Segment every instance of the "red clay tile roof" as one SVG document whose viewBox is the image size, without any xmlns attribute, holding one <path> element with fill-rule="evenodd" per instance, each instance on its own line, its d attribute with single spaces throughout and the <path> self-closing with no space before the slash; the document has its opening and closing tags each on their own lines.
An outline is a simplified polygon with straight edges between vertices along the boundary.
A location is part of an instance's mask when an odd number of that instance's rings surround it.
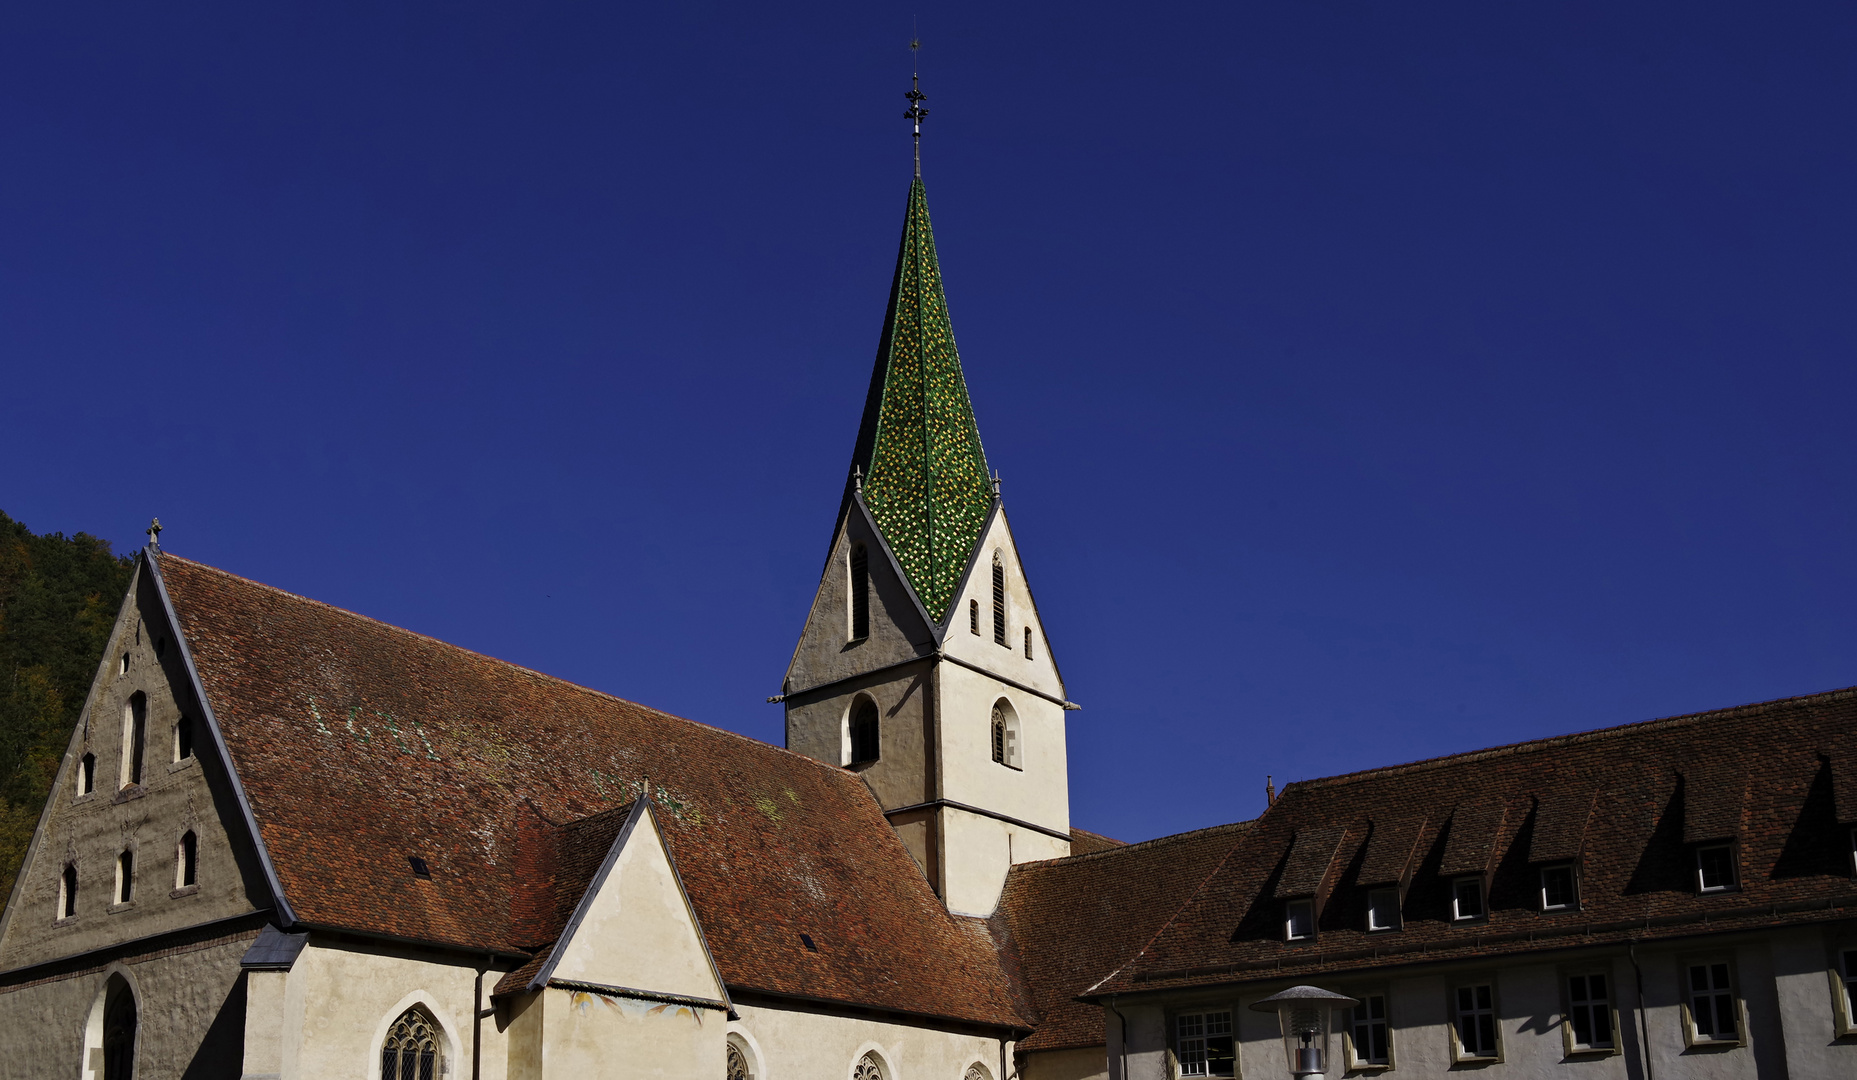
<svg viewBox="0 0 1857 1080">
<path fill-rule="evenodd" d="M 1057 859 L 1019 864 L 1009 873 L 996 922 L 1001 921 L 1038 1019 L 1036 1032 L 1020 1044 L 1020 1050 L 1032 1051 L 1104 1045 L 1102 1010 L 1073 998 L 1137 953 L 1232 849 L 1250 825 L 1247 821 Z"/>
<path fill-rule="evenodd" d="M 1072 827 L 1070 831 L 1071 845 L 1071 854 L 1078 855 L 1125 846 L 1125 842 L 1117 840 L 1092 832 Z"/>
<path fill-rule="evenodd" d="M 527 951 L 551 941 L 586 847 L 598 846 L 597 825 L 549 827 L 625 806 L 650 782 L 667 840 L 718 966 L 730 987 L 1011 1027 L 1026 1025 L 985 928 L 947 914 L 856 775 L 748 738 L 678 718 L 169 555 L 158 564 L 187 645 L 288 902 L 302 923 L 508 953 Z M 415 854 L 430 864 L 431 880 L 416 879 L 406 860 Z M 566 889 L 532 887 L 552 879 L 570 882 Z"/>
<path fill-rule="evenodd" d="M 1849 918 L 1857 909 L 1850 834 L 1833 784 L 1857 763 L 1857 689 L 1840 691 L 1566 736 L 1288 786 L 1208 881 L 1139 956 L 1092 991 L 1102 993 L 1283 978 L 1636 939 L 1676 937 L 1786 923 Z M 1336 859 L 1343 869 L 1319 918 L 1316 942 L 1283 943 L 1275 879 L 1305 830 L 1349 829 Z M 1414 856 L 1419 865 L 1405 894 L 1403 929 L 1369 935 L 1364 928 L 1367 880 L 1361 864 L 1375 860 L 1368 824 L 1424 816 Z M 1697 893 L 1693 841 L 1739 838 L 1741 888 L 1723 895 Z M 1540 860 L 1581 857 L 1579 911 L 1539 913 Z M 1490 868 L 1487 921 L 1455 926 L 1448 920 L 1450 871 Z"/>
</svg>

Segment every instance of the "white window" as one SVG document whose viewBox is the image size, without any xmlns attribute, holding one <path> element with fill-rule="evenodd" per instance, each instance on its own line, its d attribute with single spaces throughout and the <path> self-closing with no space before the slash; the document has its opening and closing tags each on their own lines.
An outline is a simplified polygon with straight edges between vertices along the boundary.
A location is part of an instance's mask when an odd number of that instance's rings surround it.
<svg viewBox="0 0 1857 1080">
<path fill-rule="evenodd" d="M 1350 1068 L 1391 1066 L 1391 1050 L 1386 995 L 1365 993 L 1359 996 L 1360 1004 L 1350 1010 L 1349 1040 Z"/>
<path fill-rule="evenodd" d="M 1310 940 L 1315 936 L 1315 925 L 1313 901 L 1308 899 L 1286 901 L 1284 925 L 1285 940 L 1290 941 Z"/>
<path fill-rule="evenodd" d="M 1457 986 L 1454 990 L 1455 1024 L 1454 1028 L 1459 1060 L 1478 1059 L 1495 1059 L 1498 1055 L 1497 1032 L 1493 987 L 1490 983 Z"/>
<path fill-rule="evenodd" d="M 1574 868 L 1569 864 L 1543 867 L 1540 873 L 1540 902 L 1542 911 L 1562 911 L 1576 909 L 1578 901 Z"/>
<path fill-rule="evenodd" d="M 1372 889 L 1368 895 L 1367 930 L 1372 931 L 1397 930 L 1400 926 L 1400 913 L 1399 892 L 1397 888 Z"/>
<path fill-rule="evenodd" d="M 1852 1029 L 1857 1029 L 1857 949 L 1843 949 L 1840 954 L 1840 986 L 1842 994 L 1843 1018 L 1843 1029 L 1840 1034 L 1857 1033 Z"/>
<path fill-rule="evenodd" d="M 1483 883 L 1480 877 L 1463 877 L 1455 880 L 1452 885 L 1452 920 L 1457 921 L 1469 921 L 1483 918 L 1485 912 L 1483 896 Z"/>
<path fill-rule="evenodd" d="M 1614 1041 L 1608 976 L 1600 972 L 1568 976 L 1568 1012 L 1571 1029 L 1571 1047 L 1577 1051 L 1614 1049 Z"/>
<path fill-rule="evenodd" d="M 1696 859 L 1699 892 L 1719 892 L 1733 889 L 1736 884 L 1734 849 L 1733 844 L 1721 844 L 1697 848 Z"/>
<path fill-rule="evenodd" d="M 1739 1040 L 1736 999 L 1734 993 L 1731 964 L 1724 960 L 1687 964 L 1688 1002 L 1692 1037 L 1695 1042 L 1730 1042 Z"/>
<path fill-rule="evenodd" d="M 1236 1060 L 1231 1011 L 1184 1014 L 1177 1017 L 1177 1040 L 1176 1051 L 1181 1076 L 1220 1077 L 1235 1077 Z"/>
</svg>

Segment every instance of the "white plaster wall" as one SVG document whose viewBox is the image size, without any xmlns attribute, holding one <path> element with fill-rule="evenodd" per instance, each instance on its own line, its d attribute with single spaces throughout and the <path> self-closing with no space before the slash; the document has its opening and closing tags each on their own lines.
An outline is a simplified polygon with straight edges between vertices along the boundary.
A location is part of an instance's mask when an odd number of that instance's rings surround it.
<svg viewBox="0 0 1857 1080">
<path fill-rule="evenodd" d="M 540 992 L 541 1046 L 540 1077 L 565 1080 L 618 1075 L 639 1080 L 680 1080 L 723 1077 L 725 1069 L 726 1012 L 626 997 L 565 990 L 551 987 Z"/>
<path fill-rule="evenodd" d="M 1114 1023 L 1110 1024 L 1109 1071 L 1111 1080 L 1171 1080 L 1166 1038 L 1164 1009 L 1157 1005 L 1135 1005 L 1124 1002 L 1116 1005 L 1126 1024 L 1126 1032 L 1118 1032 Z M 1249 1068 L 1241 1051 L 1240 1069 Z"/>
<path fill-rule="evenodd" d="M 1064 710 L 1058 705 L 958 665 L 942 663 L 937 670 L 942 772 L 942 797 L 982 807 L 1065 833 L 1069 830 L 1067 745 Z M 1020 720 L 1020 769 L 992 761 L 991 721 L 993 705 L 1002 697 L 1009 702 Z"/>
<path fill-rule="evenodd" d="M 990 916 L 996 908 L 1011 863 L 1060 857 L 1070 853 L 1069 842 L 992 818 L 952 808 L 940 810 L 943 834 L 942 853 L 943 862 L 944 902 L 951 912 L 982 917 Z"/>
<path fill-rule="evenodd" d="M 1089 1047 L 1038 1052 L 1025 1055 L 1020 1071 L 1021 1080 L 1109 1080 L 1105 1047 Z"/>
<path fill-rule="evenodd" d="M 868 1050 L 876 1049 L 888 1069 L 887 1080 L 961 1080 L 970 1065 L 981 1062 L 994 1080 L 1001 1080 L 1001 1042 L 989 1038 L 902 1025 L 878 1020 L 737 1004 L 740 1020 L 728 1026 L 739 1031 L 760 1059 L 752 1063 L 755 1080 L 848 1080 L 858 1059 Z M 721 1064 L 708 1075 L 721 1076 Z"/>
<path fill-rule="evenodd" d="M 379 1048 L 391 1023 L 407 1008 L 418 1003 L 432 1013 L 447 1040 L 445 1055 L 453 1078 L 470 1074 L 475 967 L 402 957 L 383 952 L 327 945 L 311 940 L 283 980 L 282 995 L 265 992 L 268 999 L 280 1001 L 282 1015 L 273 1017 L 257 1012 L 258 1000 L 253 1000 L 247 1016 L 247 1044 L 250 1048 L 268 1025 L 276 1023 L 280 1080 L 312 1080 L 337 1076 L 367 1078 L 379 1075 Z M 483 1041 L 482 1080 L 504 1080 L 507 1052 L 494 1019 L 486 1017 L 481 1026 Z M 484 1005 L 499 973 L 491 971 L 484 977 Z"/>
<path fill-rule="evenodd" d="M 550 977 L 688 997 L 720 999 L 724 996 L 647 807 L 597 892 L 593 894 L 572 938 L 564 944 Z"/>
<path fill-rule="evenodd" d="M 1806 927 L 1774 933 L 1770 940 L 1773 957 L 1776 997 L 1791 1077 L 1831 1076 L 1857 1076 L 1857 1040 L 1838 1040 L 1836 1035 L 1834 985 L 1829 975 L 1833 959 L 1832 942 L 1819 927 Z"/>
<path fill-rule="evenodd" d="M 1030 592 L 1029 586 L 1003 511 L 982 536 L 969 578 L 948 617 L 944 641 L 945 653 L 985 667 L 1051 695 L 1063 698 L 1063 687 Z M 1007 644 L 1003 647 L 994 641 L 992 623 L 992 561 L 995 550 L 1001 554 L 1007 597 Z M 980 608 L 980 635 L 970 631 L 970 601 L 978 601 Z M 1023 627 L 1033 627 L 1033 658 L 1025 659 L 1023 651 Z"/>
</svg>

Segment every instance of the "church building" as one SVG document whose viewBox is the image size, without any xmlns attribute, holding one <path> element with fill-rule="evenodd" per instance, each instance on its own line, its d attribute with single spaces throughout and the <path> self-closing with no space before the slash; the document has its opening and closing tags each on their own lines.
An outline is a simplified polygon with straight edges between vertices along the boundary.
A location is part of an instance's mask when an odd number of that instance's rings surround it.
<svg viewBox="0 0 1857 1080">
<path fill-rule="evenodd" d="M 922 180 L 912 182 L 882 336 L 822 573 L 782 685 L 787 744 L 780 748 L 506 663 L 168 553 L 150 535 L 0 926 L 0 1077 L 455 1080 L 621 1077 L 732 1080 L 1128 1080 L 1290 1076 L 1295 1053 L 1264 998 L 1306 984 L 1347 997 L 1308 1041 L 1329 1076 L 1818 1077 L 1857 1074 L 1857 689 L 1621 727 L 1289 785 L 1260 818 L 1127 845 L 1073 827 L 1069 816 L 1065 685 L 984 450 L 952 333 Z"/>
</svg>

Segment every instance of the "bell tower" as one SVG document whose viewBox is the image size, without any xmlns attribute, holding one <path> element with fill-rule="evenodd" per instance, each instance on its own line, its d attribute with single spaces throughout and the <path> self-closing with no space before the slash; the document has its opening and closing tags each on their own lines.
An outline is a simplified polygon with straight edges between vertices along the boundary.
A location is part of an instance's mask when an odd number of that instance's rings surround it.
<svg viewBox="0 0 1857 1080">
<path fill-rule="evenodd" d="M 1070 853 L 1065 712 L 1077 707 L 1068 702 L 980 439 L 949 319 L 917 156 L 919 172 L 910 188 L 901 246 L 872 377 L 822 578 L 783 685 L 787 748 L 859 772 L 949 910 L 983 917 L 994 910 L 1010 864 Z M 922 95 L 911 90 L 911 115 L 920 129 Z"/>
</svg>

